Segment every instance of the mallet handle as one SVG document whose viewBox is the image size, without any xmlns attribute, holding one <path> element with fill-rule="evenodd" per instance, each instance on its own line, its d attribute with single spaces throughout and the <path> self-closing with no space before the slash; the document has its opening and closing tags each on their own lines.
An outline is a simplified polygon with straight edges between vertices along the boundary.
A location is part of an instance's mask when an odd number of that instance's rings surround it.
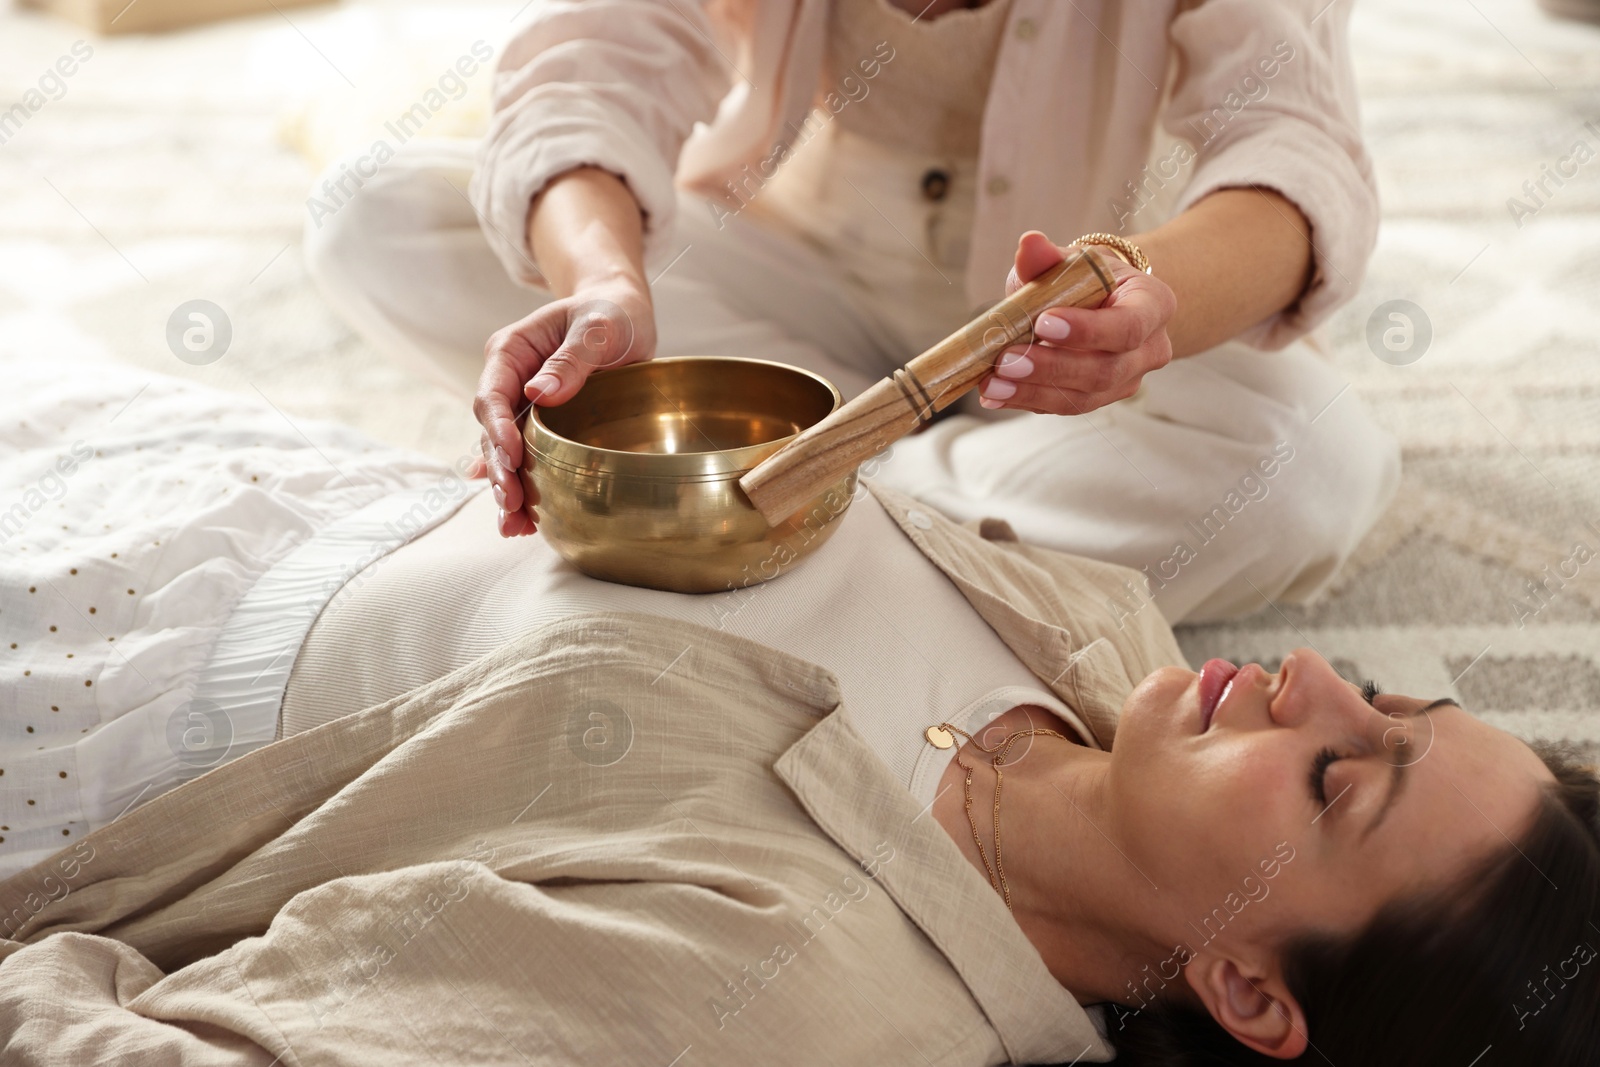
<svg viewBox="0 0 1600 1067">
<path fill-rule="evenodd" d="M 1073 250 L 1065 261 L 1030 282 L 847 403 L 797 437 L 740 478 L 740 487 L 771 525 L 777 525 L 826 488 L 957 400 L 983 378 L 1006 347 L 1031 338 L 1033 318 L 1050 306 L 1098 306 L 1115 286 L 1107 254 L 1091 246 Z"/>
</svg>

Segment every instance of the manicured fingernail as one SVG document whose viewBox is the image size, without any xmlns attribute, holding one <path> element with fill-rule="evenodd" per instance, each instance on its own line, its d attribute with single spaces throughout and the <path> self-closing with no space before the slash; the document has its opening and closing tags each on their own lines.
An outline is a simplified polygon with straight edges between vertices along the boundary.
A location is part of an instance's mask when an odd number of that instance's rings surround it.
<svg viewBox="0 0 1600 1067">
<path fill-rule="evenodd" d="M 496 464 L 504 471 L 509 472 L 513 470 L 508 454 L 500 446 L 495 446 L 493 450 L 493 457 Z"/>
<path fill-rule="evenodd" d="M 983 397 L 999 400 L 1004 400 L 1013 396 L 1017 390 L 1016 385 L 1011 382 L 995 378 L 991 378 L 981 391 Z"/>
<path fill-rule="evenodd" d="M 498 485 L 492 485 L 493 495 L 503 514 L 507 503 L 506 495 L 503 489 Z"/>
<path fill-rule="evenodd" d="M 559 388 L 560 383 L 558 378 L 551 374 L 542 373 L 535 376 L 528 384 L 528 389 L 540 396 Z"/>
<path fill-rule="evenodd" d="M 988 397 L 980 396 L 979 402 L 981 406 L 985 408 L 996 409 L 1003 407 L 1002 401 L 992 400 Z"/>
<path fill-rule="evenodd" d="M 1032 360 L 1027 356 L 1020 353 L 1007 352 L 1003 355 L 996 368 L 996 374 L 1008 379 L 1024 379 L 1033 372 L 1034 366 Z"/>
<path fill-rule="evenodd" d="M 1067 339 L 1071 331 L 1070 324 L 1057 316 L 1041 314 L 1035 323 L 1035 332 L 1043 339 L 1053 342 L 1059 342 Z"/>
<path fill-rule="evenodd" d="M 503 507 L 498 509 L 498 527 L 503 533 L 506 525 L 507 512 Z"/>
</svg>

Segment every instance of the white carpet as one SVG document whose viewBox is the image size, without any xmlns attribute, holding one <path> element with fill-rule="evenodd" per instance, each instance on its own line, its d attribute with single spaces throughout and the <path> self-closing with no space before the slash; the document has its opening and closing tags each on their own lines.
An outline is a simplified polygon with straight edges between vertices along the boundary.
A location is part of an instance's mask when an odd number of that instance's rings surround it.
<svg viewBox="0 0 1600 1067">
<path fill-rule="evenodd" d="M 1583 139 L 1600 153 L 1600 29 L 1546 20 L 1527 0 L 1385 0 L 1357 8 L 1354 29 L 1368 140 L 1377 160 L 1386 212 L 1380 247 L 1360 296 L 1335 319 L 1330 336 L 1353 389 L 1405 445 L 1406 488 L 1333 594 L 1311 608 L 1269 606 L 1238 624 L 1183 629 L 1184 648 L 1195 661 L 1216 654 L 1273 660 L 1304 643 L 1391 690 L 1459 697 L 1471 708 L 1525 735 L 1569 736 L 1600 745 L 1600 257 L 1600 158 L 1587 163 L 1519 227 L 1506 202 Z M 462 6 L 359 3 L 304 9 L 168 36 L 91 42 L 95 53 L 0 149 L 0 346 L 54 357 L 67 374 L 95 355 L 267 397 L 295 422 L 333 417 L 383 439 L 453 459 L 476 439 L 469 411 L 381 359 L 341 324 L 307 281 L 298 250 L 312 168 L 289 144 L 322 156 L 340 142 L 377 135 L 398 86 L 421 84 L 479 38 L 497 46 L 522 2 Z M 12 104 L 83 34 L 62 21 L 0 9 L 0 111 Z M 178 304 L 198 297 L 222 305 L 233 324 L 233 345 L 218 363 L 194 368 L 175 359 L 165 344 L 166 319 Z M 1368 316 L 1394 298 L 1421 306 L 1432 324 L 1433 343 L 1418 362 L 1397 367 L 1376 359 L 1365 338 Z M 470 125 L 481 111 L 482 81 L 431 132 Z M 1564 568 L 1574 579 L 1552 579 L 1539 599 L 1526 586 Z M 381 63 L 402 43 L 405 63 Z M 1576 565 L 1580 542 L 1595 558 Z"/>
</svg>

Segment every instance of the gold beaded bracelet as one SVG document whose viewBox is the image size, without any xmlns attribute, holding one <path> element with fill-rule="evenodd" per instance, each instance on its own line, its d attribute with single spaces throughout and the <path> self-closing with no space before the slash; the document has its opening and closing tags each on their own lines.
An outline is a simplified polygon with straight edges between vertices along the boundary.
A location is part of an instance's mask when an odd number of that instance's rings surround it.
<svg viewBox="0 0 1600 1067">
<path fill-rule="evenodd" d="M 1097 232 L 1083 235 L 1074 241 L 1074 245 L 1096 244 L 1111 248 L 1119 257 L 1136 269 L 1148 275 L 1152 272 L 1148 258 L 1139 247 L 1126 239 L 1113 234 Z"/>
</svg>

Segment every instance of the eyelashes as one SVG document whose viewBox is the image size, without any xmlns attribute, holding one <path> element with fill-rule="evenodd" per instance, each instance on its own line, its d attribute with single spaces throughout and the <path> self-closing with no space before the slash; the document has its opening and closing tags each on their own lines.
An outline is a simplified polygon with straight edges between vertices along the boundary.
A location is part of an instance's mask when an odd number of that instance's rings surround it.
<svg viewBox="0 0 1600 1067">
<path fill-rule="evenodd" d="M 1314 757 L 1308 780 L 1311 795 L 1324 809 L 1328 803 L 1325 778 L 1329 767 L 1343 757 L 1333 748 L 1324 748 Z M 1375 706 L 1375 697 L 1382 691 L 1375 681 L 1369 679 L 1362 683 L 1360 688 L 1362 697 L 1369 705 Z"/>
<path fill-rule="evenodd" d="M 1309 777 L 1310 794 L 1321 806 L 1326 807 L 1327 803 L 1325 776 L 1328 767 L 1341 758 L 1338 752 L 1330 748 L 1323 748 L 1314 758 Z"/>
</svg>

